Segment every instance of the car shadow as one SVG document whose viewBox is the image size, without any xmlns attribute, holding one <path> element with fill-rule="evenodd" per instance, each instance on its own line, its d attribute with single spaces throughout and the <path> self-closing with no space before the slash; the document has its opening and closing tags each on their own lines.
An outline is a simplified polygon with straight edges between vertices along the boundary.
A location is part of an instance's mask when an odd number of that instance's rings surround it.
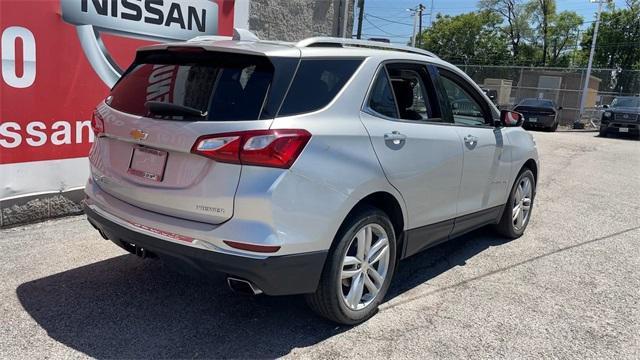
<svg viewBox="0 0 640 360">
<path fill-rule="evenodd" d="M 606 137 L 607 138 L 611 138 L 625 140 L 629 140 L 636 141 L 640 139 L 637 135 L 632 134 L 628 133 L 608 133 Z M 599 135 L 595 135 L 595 137 L 599 137 L 603 137 Z"/>
<path fill-rule="evenodd" d="M 139 259 L 133 255 L 123 255 L 22 284 L 16 289 L 18 298 L 25 310 L 53 339 L 92 357 L 103 358 L 258 358 L 282 356 L 297 348 L 313 345 L 349 329 L 347 326 L 339 326 L 314 315 L 306 306 L 301 296 L 276 297 L 261 296 L 253 297 L 234 294 L 225 285 L 223 275 L 214 275 L 207 279 L 187 276 L 166 267 L 159 261 Z M 402 262 L 387 296 L 388 301 L 456 266 L 464 265 L 467 260 L 491 246 L 499 245 L 504 242 L 487 229 L 482 229 L 435 247 Z"/>
</svg>

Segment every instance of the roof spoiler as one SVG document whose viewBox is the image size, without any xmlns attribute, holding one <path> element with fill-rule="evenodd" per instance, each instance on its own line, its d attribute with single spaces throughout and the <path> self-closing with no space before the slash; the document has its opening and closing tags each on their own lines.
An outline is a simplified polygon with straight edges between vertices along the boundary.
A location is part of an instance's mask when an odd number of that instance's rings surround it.
<svg viewBox="0 0 640 360">
<path fill-rule="evenodd" d="M 260 41 L 259 37 L 252 32 L 246 29 L 234 28 L 232 37 L 226 36 L 213 35 L 199 36 L 187 40 L 187 42 L 213 41 L 231 40 L 244 41 Z"/>
</svg>

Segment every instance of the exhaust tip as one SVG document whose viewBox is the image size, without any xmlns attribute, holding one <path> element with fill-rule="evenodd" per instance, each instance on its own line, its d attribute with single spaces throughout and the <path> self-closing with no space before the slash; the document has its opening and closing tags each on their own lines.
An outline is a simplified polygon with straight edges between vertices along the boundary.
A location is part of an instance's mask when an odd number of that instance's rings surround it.
<svg viewBox="0 0 640 360">
<path fill-rule="evenodd" d="M 227 277 L 227 281 L 229 288 L 233 291 L 237 293 L 249 295 L 258 295 L 264 292 L 252 283 L 246 280 L 232 277 Z"/>
</svg>

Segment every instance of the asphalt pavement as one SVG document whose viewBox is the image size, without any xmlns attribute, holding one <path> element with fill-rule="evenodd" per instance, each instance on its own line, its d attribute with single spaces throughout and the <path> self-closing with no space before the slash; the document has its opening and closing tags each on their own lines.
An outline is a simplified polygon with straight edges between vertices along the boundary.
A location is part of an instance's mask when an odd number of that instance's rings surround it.
<svg viewBox="0 0 640 360">
<path fill-rule="evenodd" d="M 357 327 L 338 326 L 313 315 L 300 297 L 248 297 L 235 294 L 226 288 L 222 275 L 207 279 L 187 277 L 153 260 L 136 258 L 101 238 L 80 215 L 0 231 L 0 359 L 47 358 L 263 358 L 267 357 L 340 358 L 593 358 L 640 359 L 640 141 L 623 138 L 599 138 L 588 132 L 534 133 L 541 156 L 539 188 L 530 224 L 524 237 L 507 243 L 485 228 L 427 251 L 403 262 L 379 314 Z"/>
</svg>

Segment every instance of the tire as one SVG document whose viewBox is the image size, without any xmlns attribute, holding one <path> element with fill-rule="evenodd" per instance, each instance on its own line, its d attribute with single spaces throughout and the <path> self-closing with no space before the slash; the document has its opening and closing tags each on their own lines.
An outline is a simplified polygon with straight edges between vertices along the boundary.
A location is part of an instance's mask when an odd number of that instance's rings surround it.
<svg viewBox="0 0 640 360">
<path fill-rule="evenodd" d="M 607 137 L 607 132 L 606 128 L 602 129 L 604 128 L 600 127 L 599 132 L 599 137 Z"/>
<path fill-rule="evenodd" d="M 531 170 L 525 167 L 518 176 L 512 188 L 502 216 L 496 228 L 497 232 L 501 235 L 509 239 L 515 239 L 521 237 L 525 230 L 531 217 L 535 197 L 536 189 L 535 179 Z M 524 184 L 528 181 L 530 188 L 528 192 L 528 200 L 524 200 L 521 194 L 523 190 L 527 193 L 526 189 L 519 189 L 521 185 L 525 188 Z M 519 214 L 522 214 L 522 218 L 518 217 L 514 219 L 513 215 L 517 206 L 521 206 Z M 524 213 L 524 207 L 528 201 L 528 205 L 528 209 Z"/>
<path fill-rule="evenodd" d="M 393 227 L 388 217 L 384 212 L 372 207 L 366 207 L 349 217 L 341 227 L 337 234 L 328 257 L 316 292 L 306 295 L 307 302 L 311 309 L 321 316 L 340 324 L 353 325 L 364 322 L 375 314 L 387 291 L 394 273 L 396 262 L 396 241 Z M 357 252 L 359 246 L 366 241 L 359 241 L 366 232 L 366 229 L 371 229 L 372 248 L 382 240 L 382 236 L 386 234 L 387 243 L 386 250 L 379 249 L 371 254 Z M 382 258 L 369 264 L 361 260 L 359 267 L 355 264 L 344 264 L 345 259 L 350 262 L 371 256 L 374 260 L 382 253 L 386 253 Z M 372 275 L 371 269 L 379 275 L 383 273 L 382 282 Z M 360 298 L 356 300 L 358 292 L 358 284 L 363 284 Z M 343 270 L 346 266 L 345 274 L 356 274 L 342 280 Z M 351 294 L 356 294 L 351 298 L 351 307 L 348 303 L 347 296 Z M 370 285 L 379 290 L 374 294 L 370 289 Z"/>
</svg>

